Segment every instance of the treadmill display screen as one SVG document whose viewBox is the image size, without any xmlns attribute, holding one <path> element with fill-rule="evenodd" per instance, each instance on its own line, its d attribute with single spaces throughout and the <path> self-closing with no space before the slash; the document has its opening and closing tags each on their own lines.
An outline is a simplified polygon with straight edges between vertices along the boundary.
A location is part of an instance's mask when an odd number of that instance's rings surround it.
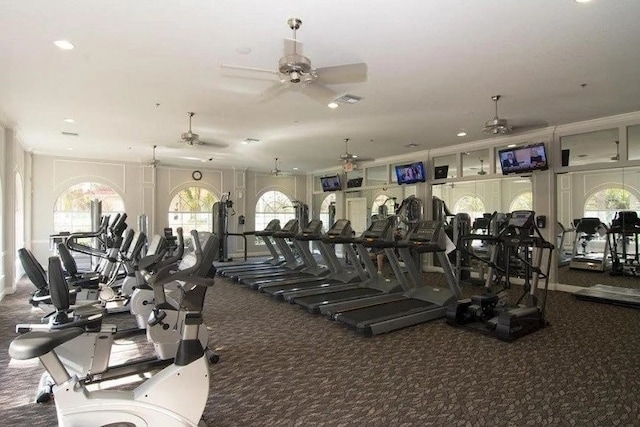
<svg viewBox="0 0 640 427">
<path fill-rule="evenodd" d="M 350 220 L 338 220 L 328 232 L 328 234 L 333 235 L 338 235 L 342 234 L 343 230 L 350 224 Z"/>
<path fill-rule="evenodd" d="M 533 221 L 534 213 L 533 211 L 514 211 L 512 213 L 509 225 L 518 228 L 526 228 L 530 227 Z"/>
<path fill-rule="evenodd" d="M 297 220 L 293 219 L 294 220 L 289 220 L 282 229 L 281 231 L 286 232 L 290 232 L 295 229 L 297 228 Z"/>
<path fill-rule="evenodd" d="M 437 228 L 438 223 L 434 221 L 423 221 L 418 227 L 415 232 L 411 235 L 410 240 L 424 241 L 428 241 L 432 240 Z"/>
</svg>

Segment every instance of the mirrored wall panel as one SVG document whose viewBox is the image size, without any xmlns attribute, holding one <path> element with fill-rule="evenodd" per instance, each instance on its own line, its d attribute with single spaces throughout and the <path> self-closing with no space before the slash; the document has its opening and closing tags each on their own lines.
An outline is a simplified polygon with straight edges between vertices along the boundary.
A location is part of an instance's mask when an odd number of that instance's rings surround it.
<svg viewBox="0 0 640 427">
<path fill-rule="evenodd" d="M 452 155 L 433 157 L 434 175 L 433 179 L 438 179 L 453 178 L 457 177 L 457 154 L 450 154 Z"/>
<path fill-rule="evenodd" d="M 471 151 L 462 153 L 462 172 L 463 177 L 474 176 L 481 176 L 489 174 L 489 161 L 490 149 L 483 149 L 481 150 Z"/>
<path fill-rule="evenodd" d="M 576 166 L 597 163 L 615 162 L 620 159 L 619 134 L 618 128 L 610 129 L 560 137 L 560 140 L 562 153 L 561 166 Z"/>
</svg>

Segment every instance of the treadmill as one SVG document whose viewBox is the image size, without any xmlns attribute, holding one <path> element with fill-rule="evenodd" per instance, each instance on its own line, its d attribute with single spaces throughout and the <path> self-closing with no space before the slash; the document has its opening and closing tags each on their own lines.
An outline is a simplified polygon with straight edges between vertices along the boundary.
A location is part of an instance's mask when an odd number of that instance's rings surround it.
<svg viewBox="0 0 640 427">
<path fill-rule="evenodd" d="M 276 237 L 276 233 L 280 233 L 284 232 L 286 236 L 291 232 L 295 233 L 298 229 L 298 221 L 295 219 L 291 219 L 285 224 L 281 230 L 273 231 L 264 237 L 273 241 L 273 243 L 277 248 L 278 252 L 282 255 L 284 261 L 277 265 L 268 265 L 256 266 L 224 273 L 224 277 L 228 277 L 238 282 L 241 276 L 249 276 L 253 274 L 272 272 L 278 271 L 284 268 L 293 268 L 298 265 L 298 261 L 285 240 L 280 237 Z M 265 234 L 264 230 L 261 234 Z"/>
<path fill-rule="evenodd" d="M 319 265 L 310 250 L 309 242 L 320 240 L 322 236 L 322 220 L 316 219 L 311 221 L 298 233 L 289 235 L 292 239 L 293 244 L 302 261 L 301 268 L 294 271 L 295 274 L 279 274 L 271 273 L 252 278 L 244 279 L 242 282 L 252 288 L 257 289 L 263 285 L 281 283 L 279 284 L 300 283 L 315 280 L 319 281 L 324 280 L 323 276 L 328 275 L 330 271 L 325 265 Z"/>
<path fill-rule="evenodd" d="M 322 281 L 331 271 L 330 267 L 318 263 L 311 251 L 309 242 L 320 242 L 322 235 L 322 221 L 317 219 L 309 222 L 310 223 L 294 236 L 293 244 L 303 261 L 304 268 L 300 270 L 298 275 L 290 276 L 257 278 L 243 283 L 257 290 L 262 286 L 273 284 L 286 284 L 303 283 L 309 281 L 317 280 Z M 321 254 L 324 248 L 320 248 Z"/>
<path fill-rule="evenodd" d="M 281 229 L 279 219 L 272 219 L 263 230 L 244 232 L 244 236 L 254 235 L 261 238 L 269 251 L 272 257 L 264 261 L 252 262 L 246 262 L 238 264 L 222 266 L 215 265 L 217 269 L 217 274 L 224 276 L 228 273 L 255 268 L 278 265 L 284 262 L 284 261 L 272 243 L 271 238 L 272 233 Z"/>
<path fill-rule="evenodd" d="M 456 281 L 451 263 L 445 252 L 448 240 L 442 221 L 420 221 L 404 240 L 395 243 L 406 266 L 416 267 L 409 269 L 411 279 L 414 283 L 413 287 L 405 293 L 398 295 L 384 295 L 380 297 L 373 297 L 360 300 L 363 304 L 356 308 L 338 307 L 334 305 L 331 311 L 333 319 L 341 322 L 367 336 L 388 332 L 439 318 L 446 317 L 447 305 L 457 300 L 461 293 Z M 436 253 L 445 274 L 449 289 L 429 286 L 425 284 L 420 276 L 420 272 L 411 255 L 411 251 L 418 253 Z"/>
<path fill-rule="evenodd" d="M 314 288 L 284 293 L 284 298 L 291 303 L 295 303 L 312 313 L 320 313 L 320 308 L 325 305 L 340 302 L 349 301 L 381 294 L 398 293 L 408 291 L 410 286 L 406 281 L 394 251 L 395 241 L 394 237 L 395 217 L 386 217 L 388 218 L 376 221 L 358 238 L 353 239 L 360 257 L 365 265 L 365 269 L 368 273 L 369 279 L 359 284 L 351 284 L 338 287 Z M 370 257 L 367 248 L 374 248 L 383 249 L 396 276 L 399 280 L 386 279 L 377 274 L 377 270 Z"/>
<path fill-rule="evenodd" d="M 358 258 L 354 249 L 351 244 L 353 240 L 353 232 L 349 220 L 342 219 L 335 222 L 334 224 L 321 239 L 319 247 L 324 258 L 327 262 L 332 272 L 320 284 L 316 281 L 307 281 L 300 283 L 292 283 L 286 284 L 276 283 L 272 284 L 268 283 L 260 286 L 259 290 L 270 294 L 279 299 L 283 299 L 285 292 L 313 288 L 324 288 L 333 286 L 337 286 L 357 281 L 366 281 L 367 275 L 359 262 L 352 262 L 352 268 L 346 268 L 337 257 L 335 250 L 330 248 L 338 244 L 343 244 L 348 258 L 352 260 L 357 260 Z"/>
<path fill-rule="evenodd" d="M 300 274 L 300 271 L 307 267 L 306 260 L 297 256 L 299 253 L 299 246 L 295 245 L 295 238 L 299 231 L 299 224 L 298 220 L 290 220 L 282 230 L 273 233 L 274 240 L 285 258 L 286 262 L 274 269 L 270 269 L 267 271 L 260 271 L 241 273 L 233 279 L 241 283 L 246 284 L 282 277 L 288 277 Z M 292 249 L 289 242 L 293 242 L 296 249 L 295 254 Z M 289 227 L 287 227 L 291 221 L 295 222 Z"/>
<path fill-rule="evenodd" d="M 568 268 L 595 271 L 605 271 L 611 267 L 609 240 L 608 238 L 604 238 L 604 249 L 600 250 L 590 250 L 596 241 L 602 231 L 607 229 L 606 225 L 602 223 L 600 219 L 596 217 L 587 217 L 574 220 L 575 232 L 575 237 L 572 256 Z"/>
</svg>

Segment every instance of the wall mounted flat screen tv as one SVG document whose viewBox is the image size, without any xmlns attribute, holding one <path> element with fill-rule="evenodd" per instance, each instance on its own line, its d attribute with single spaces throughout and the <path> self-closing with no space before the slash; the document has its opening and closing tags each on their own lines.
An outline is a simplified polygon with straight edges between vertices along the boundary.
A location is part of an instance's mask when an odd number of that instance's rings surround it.
<svg viewBox="0 0 640 427">
<path fill-rule="evenodd" d="M 423 162 L 416 162 L 411 164 L 401 165 L 396 165 L 395 170 L 398 184 L 411 184 L 419 182 L 426 182 L 426 176 Z"/>
<path fill-rule="evenodd" d="M 503 175 L 527 173 L 538 170 L 544 170 L 548 169 L 547 157 L 544 143 L 536 143 L 525 146 L 503 149 L 498 152 Z"/>
<path fill-rule="evenodd" d="M 338 175 L 332 175 L 334 176 L 320 177 L 322 189 L 325 192 L 332 192 L 341 190 L 341 185 L 340 180 Z"/>
</svg>

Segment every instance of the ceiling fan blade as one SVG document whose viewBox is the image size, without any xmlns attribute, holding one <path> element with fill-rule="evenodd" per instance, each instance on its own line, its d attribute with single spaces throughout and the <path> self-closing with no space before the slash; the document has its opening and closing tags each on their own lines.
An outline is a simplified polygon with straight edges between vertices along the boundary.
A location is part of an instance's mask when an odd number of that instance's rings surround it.
<svg viewBox="0 0 640 427">
<path fill-rule="evenodd" d="M 261 98 L 259 103 L 263 103 L 268 102 L 278 97 L 284 93 L 288 89 L 288 85 L 278 82 L 268 88 L 261 94 Z"/>
<path fill-rule="evenodd" d="M 326 105 L 337 97 L 337 93 L 317 81 L 315 81 L 301 88 L 301 92 L 317 101 Z"/>
<path fill-rule="evenodd" d="M 295 54 L 299 55 L 303 55 L 303 43 L 295 39 L 287 38 L 283 38 L 284 46 L 284 54 L 287 55 Z"/>
<path fill-rule="evenodd" d="M 316 69 L 316 72 L 322 82 L 328 84 L 354 83 L 367 81 L 367 63 L 355 63 L 353 64 L 348 64 L 328 67 L 324 67 Z"/>
<path fill-rule="evenodd" d="M 225 69 L 238 70 L 246 71 L 259 72 L 269 73 L 275 75 L 279 74 L 277 70 L 275 70 L 266 69 L 255 67 L 243 66 L 228 64 L 223 64 L 225 63 L 221 64 L 221 68 Z"/>
<path fill-rule="evenodd" d="M 202 146 L 220 148 L 227 148 L 228 146 L 228 144 L 220 142 L 205 141 L 199 140 L 198 143 L 198 145 Z"/>
</svg>

